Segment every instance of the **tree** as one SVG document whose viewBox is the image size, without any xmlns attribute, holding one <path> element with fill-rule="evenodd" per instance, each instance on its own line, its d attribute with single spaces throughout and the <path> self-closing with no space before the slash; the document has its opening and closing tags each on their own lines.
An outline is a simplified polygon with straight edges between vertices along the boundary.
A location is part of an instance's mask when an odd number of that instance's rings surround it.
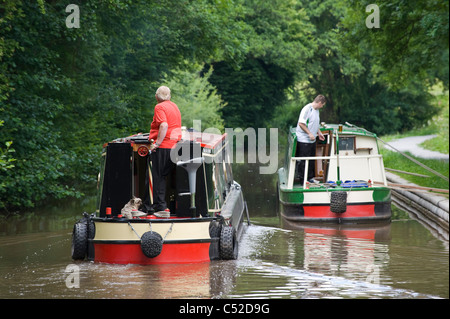
<svg viewBox="0 0 450 319">
<path fill-rule="evenodd" d="M 364 23 L 366 17 L 365 6 L 370 2 L 319 0 L 234 0 L 230 1 L 210 0 L 182 1 L 174 0 L 151 1 L 147 0 L 74 0 L 70 3 L 80 7 L 80 28 L 68 28 L 65 23 L 67 2 L 45 0 L 0 1 L 0 121 L 1 179 L 0 200 L 7 207 L 30 207 L 52 197 L 80 196 L 87 183 L 95 183 L 102 143 L 117 137 L 148 131 L 153 114 L 154 92 L 163 82 L 170 85 L 187 122 L 199 118 L 206 126 L 255 127 L 295 125 L 301 108 L 320 92 L 328 97 L 328 104 L 321 113 L 324 120 L 336 122 L 351 121 L 380 133 L 406 129 L 422 123 L 432 116 L 434 111 L 428 103 L 427 89 L 437 79 L 448 85 L 448 1 L 380 1 L 380 29 L 367 29 Z"/>
<path fill-rule="evenodd" d="M 366 128 L 379 134 L 383 134 L 410 129 L 427 121 L 436 113 L 436 109 L 431 106 L 429 102 L 428 86 L 416 77 L 411 78 L 400 88 L 395 79 L 387 77 L 380 77 L 379 69 L 387 73 L 379 59 L 381 53 L 374 58 L 372 49 L 367 48 L 368 44 L 355 36 L 354 32 L 358 32 L 360 27 L 353 29 L 346 27 L 345 22 L 350 12 L 359 10 L 359 23 L 366 29 L 375 34 L 380 31 L 365 28 L 365 22 L 365 8 L 358 5 L 350 6 L 344 1 L 321 1 L 319 5 L 316 1 L 305 3 L 310 20 L 315 26 L 314 36 L 319 45 L 312 58 L 306 60 L 305 63 L 310 71 L 310 77 L 300 86 L 301 92 L 295 94 L 303 103 L 309 102 L 318 94 L 324 94 L 327 98 L 327 104 L 321 112 L 321 120 L 334 123 L 342 123 L 347 121 Z M 299 111 L 291 116 L 291 124 L 295 125 Z M 281 115 L 277 122 L 285 120 L 285 116 Z M 385 52 L 389 52 L 389 47 L 384 47 Z"/>
<path fill-rule="evenodd" d="M 377 81 L 386 83 L 395 90 L 400 90 L 413 82 L 423 82 L 431 84 L 437 79 L 443 82 L 448 89 L 449 11 L 449 2 L 437 0 L 425 1 L 382 0 L 376 2 L 380 13 L 380 29 L 369 29 L 364 24 L 367 14 L 365 9 L 372 1 L 351 1 L 350 5 L 346 3 L 347 8 L 344 19 L 342 19 L 344 49 L 346 53 L 356 57 L 359 59 L 363 56 L 369 54 L 372 62 L 370 68 Z M 443 73 L 436 70 L 443 70 Z"/>
<path fill-rule="evenodd" d="M 170 74 L 166 74 L 163 81 L 171 90 L 172 100 L 179 106 L 182 117 L 182 125 L 189 128 L 194 126 L 194 121 L 201 121 L 201 129 L 202 131 L 208 128 L 212 128 L 223 131 L 224 127 L 220 112 L 225 105 L 221 98 L 217 93 L 217 89 L 210 84 L 208 80 L 212 73 L 212 68 L 202 75 L 202 67 L 198 66 L 188 70 L 173 70 Z"/>
<path fill-rule="evenodd" d="M 307 65 L 304 61 L 313 56 L 317 43 L 312 36 L 314 28 L 309 19 L 307 12 L 298 1 L 277 0 L 273 1 L 255 0 L 242 1 L 244 9 L 242 18 L 247 26 L 244 30 L 248 47 L 248 51 L 243 62 L 238 65 L 225 60 L 213 62 L 214 71 L 210 80 L 227 104 L 222 113 L 226 127 L 262 127 L 274 125 L 271 119 L 275 116 L 275 108 L 285 102 L 285 90 L 298 81 L 307 77 Z"/>
<path fill-rule="evenodd" d="M 239 12 L 239 7 L 226 2 L 212 3 L 206 0 L 181 2 L 173 0 L 153 1 L 132 1 L 128 0 L 106 1 L 71 1 L 80 7 L 80 28 L 68 28 L 65 24 L 67 3 L 41 0 L 0 2 L 0 120 L 5 121 L 0 133 L 1 144 L 12 141 L 14 146 L 14 168 L 0 171 L 1 186 L 0 199 L 7 208 L 23 208 L 42 203 L 49 197 L 81 196 L 85 183 L 95 184 L 99 161 L 98 157 L 103 143 L 114 138 L 148 130 L 153 113 L 154 92 L 170 71 L 186 69 L 190 64 L 213 58 L 239 61 L 245 53 L 245 42 L 240 43 L 242 23 L 230 23 Z M 217 122 L 216 109 L 211 109 L 210 119 Z M 213 94 L 201 102 L 211 101 L 218 97 Z M 212 88 L 203 86 L 203 93 Z"/>
<path fill-rule="evenodd" d="M 293 74 L 278 66 L 273 64 L 267 64 L 260 59 L 251 58 L 247 58 L 238 70 L 234 68 L 229 64 L 225 62 L 221 62 L 213 64 L 214 72 L 209 81 L 215 86 L 222 97 L 227 104 L 222 110 L 222 115 L 224 119 L 226 127 L 239 127 L 243 128 L 252 127 L 265 127 L 268 119 L 273 115 L 275 107 L 285 100 L 284 89 L 293 83 Z"/>
</svg>

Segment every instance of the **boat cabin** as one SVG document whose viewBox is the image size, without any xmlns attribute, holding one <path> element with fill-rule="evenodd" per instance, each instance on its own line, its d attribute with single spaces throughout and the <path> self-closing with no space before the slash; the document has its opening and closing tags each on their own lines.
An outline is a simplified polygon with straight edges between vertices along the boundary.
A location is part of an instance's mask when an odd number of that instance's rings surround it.
<svg viewBox="0 0 450 319">
<path fill-rule="evenodd" d="M 315 173 L 314 180 L 320 183 L 351 183 L 355 187 L 366 181 L 366 188 L 371 182 L 378 181 L 386 185 L 386 180 L 384 172 L 384 167 L 381 154 L 379 152 L 376 135 L 364 129 L 346 125 L 326 124 L 322 124 L 321 131 L 325 138 L 324 142 L 317 138 L 315 157 L 308 158 L 306 166 L 315 164 Z M 296 163 L 304 158 L 299 157 L 297 145 L 296 128 L 291 128 L 288 139 L 288 148 L 286 154 L 285 165 L 284 169 L 289 175 L 287 188 L 293 188 L 295 183 L 298 186 L 306 186 L 307 182 L 296 180 Z"/>
<path fill-rule="evenodd" d="M 214 216 L 215 212 L 220 212 L 226 197 L 234 183 L 231 167 L 231 163 L 228 158 L 226 133 L 222 135 L 187 131 L 183 130 L 182 140 L 177 144 L 173 157 L 174 167 L 167 180 L 166 200 L 172 216 L 185 217 Z M 137 197 L 143 200 L 149 198 L 152 204 L 152 182 L 151 173 L 150 142 L 147 134 L 139 134 L 117 139 L 105 144 L 103 149 L 101 167 L 98 184 L 98 217 L 104 217 L 111 212 L 111 217 L 119 216 L 124 205 L 129 202 L 131 198 Z M 196 216 L 192 216 L 189 179 L 187 169 L 174 163 L 202 157 L 202 162 L 196 171 L 196 189 L 195 198 Z"/>
</svg>

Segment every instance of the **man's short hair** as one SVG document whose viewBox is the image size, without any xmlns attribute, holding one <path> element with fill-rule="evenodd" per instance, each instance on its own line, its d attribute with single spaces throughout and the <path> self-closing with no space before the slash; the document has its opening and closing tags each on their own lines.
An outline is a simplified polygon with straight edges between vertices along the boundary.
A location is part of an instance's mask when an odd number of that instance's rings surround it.
<svg viewBox="0 0 450 319">
<path fill-rule="evenodd" d="M 156 94 L 157 98 L 163 101 L 170 100 L 171 98 L 170 89 L 166 86 L 162 86 L 157 89 Z"/>
<path fill-rule="evenodd" d="M 324 95 L 320 94 L 314 99 L 314 102 L 319 103 L 325 104 L 326 103 L 326 99 Z"/>
</svg>

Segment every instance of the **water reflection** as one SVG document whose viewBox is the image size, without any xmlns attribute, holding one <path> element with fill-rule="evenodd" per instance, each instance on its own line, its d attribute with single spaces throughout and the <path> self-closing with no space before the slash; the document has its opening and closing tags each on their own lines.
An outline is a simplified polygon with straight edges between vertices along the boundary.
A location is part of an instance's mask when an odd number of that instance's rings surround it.
<svg viewBox="0 0 450 319">
<path fill-rule="evenodd" d="M 357 280 L 363 280 L 379 284 L 381 268 L 387 264 L 389 259 L 388 246 L 379 241 L 388 241 L 390 238 L 390 223 L 364 226 L 358 225 L 335 225 L 324 226 L 296 225 L 285 221 L 285 228 L 298 229 L 302 230 L 303 235 L 304 269 L 336 276 L 345 276 Z"/>
<path fill-rule="evenodd" d="M 97 298 L 142 298 L 149 299 L 184 298 L 209 298 L 210 294 L 210 263 L 185 264 L 171 265 L 152 265 L 148 266 L 134 265 L 113 265 L 88 263 L 83 265 L 83 275 L 80 282 L 81 289 L 84 287 L 83 291 L 79 291 L 81 297 L 91 294 Z"/>
</svg>

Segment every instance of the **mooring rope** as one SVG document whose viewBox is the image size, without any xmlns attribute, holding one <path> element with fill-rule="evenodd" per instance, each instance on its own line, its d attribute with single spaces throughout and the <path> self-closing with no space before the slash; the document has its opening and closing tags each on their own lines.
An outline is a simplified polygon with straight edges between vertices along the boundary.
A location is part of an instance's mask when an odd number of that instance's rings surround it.
<svg viewBox="0 0 450 319">
<path fill-rule="evenodd" d="M 163 241 L 164 241 L 168 234 L 172 232 L 172 230 L 174 223 L 171 223 L 171 225 L 168 230 L 163 239 Z M 141 239 L 141 238 L 137 232 L 136 232 L 134 228 L 129 221 L 128 224 L 139 239 Z M 153 232 L 152 227 L 151 221 L 150 223 L 149 221 L 150 231 Z"/>
<path fill-rule="evenodd" d="M 172 232 L 172 230 L 174 223 L 171 223 L 171 225 L 165 235 L 162 240 L 164 241 L 168 234 Z M 152 232 L 153 232 L 152 228 L 152 224 L 150 220 L 149 224 L 151 233 Z"/>
<path fill-rule="evenodd" d="M 174 224 L 175 223 L 172 223 L 169 229 L 163 239 L 163 241 L 164 241 L 168 234 L 172 232 L 172 228 Z"/>
<path fill-rule="evenodd" d="M 402 155 L 415 163 L 423 168 L 440 177 L 448 182 L 449 180 L 449 178 L 436 171 L 432 169 L 420 162 L 416 160 L 410 156 L 400 151 L 381 139 L 382 138 L 377 137 L 378 141 L 379 140 L 396 151 Z"/>
<path fill-rule="evenodd" d="M 138 234 L 133 227 L 129 221 L 128 224 L 136 235 L 137 235 L 137 236 L 141 241 L 141 238 Z"/>
</svg>

